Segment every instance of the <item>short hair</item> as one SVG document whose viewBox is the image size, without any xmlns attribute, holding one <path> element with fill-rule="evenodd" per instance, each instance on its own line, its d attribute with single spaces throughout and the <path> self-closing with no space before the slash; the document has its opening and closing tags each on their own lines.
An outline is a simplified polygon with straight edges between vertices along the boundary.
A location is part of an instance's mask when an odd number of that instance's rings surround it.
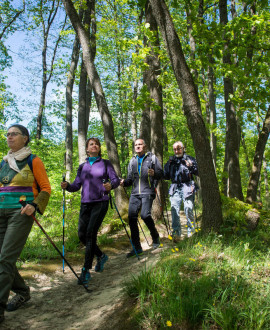
<svg viewBox="0 0 270 330">
<path fill-rule="evenodd" d="M 182 141 L 176 141 L 173 145 L 173 146 L 177 144 L 181 144 L 184 149 L 185 147 Z"/>
<path fill-rule="evenodd" d="M 25 144 L 26 147 L 30 141 L 30 137 L 28 129 L 24 126 L 19 124 L 14 124 L 12 125 L 8 128 L 8 130 L 13 127 L 15 127 L 19 129 L 21 131 L 22 135 L 27 137 L 28 139 Z"/>
<path fill-rule="evenodd" d="M 141 138 L 137 138 L 139 139 L 136 139 L 134 145 L 136 142 L 136 141 L 140 140 L 144 142 L 142 143 L 146 146 L 145 140 Z"/>
<path fill-rule="evenodd" d="M 95 137 L 91 137 L 87 139 L 85 147 L 86 149 L 86 154 L 87 152 L 88 145 L 91 140 L 96 142 L 97 145 L 101 148 L 101 144 L 99 139 Z M 98 154 L 98 156 L 102 157 L 101 156 L 101 149 L 100 150 Z"/>
</svg>

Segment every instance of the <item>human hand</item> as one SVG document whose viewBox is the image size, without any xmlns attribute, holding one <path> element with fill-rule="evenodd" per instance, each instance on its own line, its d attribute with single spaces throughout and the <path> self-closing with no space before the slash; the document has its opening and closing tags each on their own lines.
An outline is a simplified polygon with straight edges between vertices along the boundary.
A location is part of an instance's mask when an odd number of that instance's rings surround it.
<svg viewBox="0 0 270 330">
<path fill-rule="evenodd" d="M 192 161 L 188 160 L 185 160 L 186 165 L 187 167 L 191 167 L 192 165 Z"/>
<path fill-rule="evenodd" d="M 121 179 L 120 182 L 120 184 L 123 188 L 124 184 L 124 179 Z"/>
<path fill-rule="evenodd" d="M 62 189 L 66 189 L 68 185 L 68 182 L 64 181 L 65 182 L 61 182 L 61 187 Z"/>
<path fill-rule="evenodd" d="M 112 188 L 111 184 L 108 182 L 107 182 L 103 184 L 104 187 L 107 192 L 109 192 Z"/>
<path fill-rule="evenodd" d="M 25 214 L 29 216 L 30 216 L 35 212 L 35 208 L 34 206 L 30 204 L 26 204 L 26 206 L 21 208 L 21 214 Z"/>
<path fill-rule="evenodd" d="M 148 173 L 150 176 L 154 176 L 155 172 L 154 173 L 154 169 L 150 169 L 149 168 Z"/>
</svg>

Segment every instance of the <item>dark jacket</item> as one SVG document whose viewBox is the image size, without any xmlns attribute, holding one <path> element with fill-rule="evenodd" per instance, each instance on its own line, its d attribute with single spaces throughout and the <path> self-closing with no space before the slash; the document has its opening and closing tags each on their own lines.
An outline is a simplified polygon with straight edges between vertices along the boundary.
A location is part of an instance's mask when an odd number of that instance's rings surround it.
<svg viewBox="0 0 270 330">
<path fill-rule="evenodd" d="M 107 181 L 109 177 L 113 189 L 118 188 L 120 181 L 112 165 L 109 160 L 97 159 L 91 166 L 87 158 L 85 163 L 81 164 L 78 169 L 76 178 L 73 183 L 68 185 L 67 191 L 72 192 L 78 191 L 82 185 L 81 200 L 82 203 L 88 203 L 101 201 L 105 201 L 109 200 L 108 192 L 105 189 L 103 185 L 103 180 Z"/>
<path fill-rule="evenodd" d="M 193 179 L 193 175 L 198 175 L 198 169 L 196 159 L 184 153 L 183 157 L 178 157 L 174 156 L 170 157 L 168 162 L 164 165 L 164 178 L 173 181 L 169 189 L 169 194 L 172 196 L 177 188 L 179 189 L 183 189 L 184 197 L 187 197 L 193 194 L 194 190 L 196 187 Z M 185 161 L 187 160 L 192 162 L 192 166 L 188 167 Z"/>
<path fill-rule="evenodd" d="M 162 167 L 159 161 L 156 156 L 149 152 L 147 152 L 144 157 L 142 161 L 140 175 L 138 171 L 138 160 L 136 155 L 132 157 L 129 163 L 128 168 L 128 172 L 127 179 L 124 180 L 124 186 L 128 186 L 132 185 L 133 187 L 131 194 L 136 195 L 155 195 L 155 188 L 157 181 L 163 177 L 163 172 Z M 155 172 L 153 177 L 148 174 L 148 170 L 152 168 Z"/>
</svg>

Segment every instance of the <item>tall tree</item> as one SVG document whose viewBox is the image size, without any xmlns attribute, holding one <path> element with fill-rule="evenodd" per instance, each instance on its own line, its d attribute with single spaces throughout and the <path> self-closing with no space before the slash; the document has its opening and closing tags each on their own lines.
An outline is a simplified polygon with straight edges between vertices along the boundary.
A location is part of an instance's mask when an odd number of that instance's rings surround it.
<svg viewBox="0 0 270 330">
<path fill-rule="evenodd" d="M 184 113 L 187 119 L 189 129 L 193 140 L 200 176 L 202 191 L 203 210 L 202 217 L 202 225 L 204 230 L 218 230 L 222 222 L 221 202 L 217 179 L 215 174 L 209 142 L 207 138 L 207 131 L 203 120 L 198 93 L 184 55 L 181 44 L 168 9 L 163 0 L 150 0 L 154 15 L 161 31 L 171 62 L 178 85 L 182 94 Z"/>
<path fill-rule="evenodd" d="M 59 8 L 60 0 L 53 0 L 49 2 L 42 0 L 40 0 L 37 5 L 35 11 L 36 16 L 37 14 L 38 24 L 42 25 L 43 48 L 42 49 L 42 86 L 40 98 L 40 102 L 37 119 L 37 129 L 36 138 L 39 139 L 41 138 L 42 130 L 42 122 L 43 112 L 45 108 L 46 92 L 48 84 L 50 81 L 53 73 L 56 54 L 60 41 L 62 37 L 61 32 L 58 35 L 58 36 L 54 42 L 50 63 L 48 66 L 47 55 L 48 57 L 48 51 L 50 48 L 48 44 L 49 40 L 49 36 L 52 26 L 57 14 Z M 66 22 L 66 17 L 65 19 L 61 30 L 63 30 L 65 26 Z"/>
<path fill-rule="evenodd" d="M 151 151 L 155 154 L 161 163 L 163 163 L 163 143 L 160 142 L 163 141 L 163 110 L 162 87 L 158 80 L 161 73 L 159 54 L 160 46 L 157 23 L 153 14 L 151 6 L 148 0 L 146 1 L 145 12 L 146 22 L 149 26 L 149 30 L 151 31 L 151 37 L 148 41 L 148 45 L 151 50 L 146 60 L 148 67 L 147 71 L 149 75 L 149 79 L 147 79 L 148 87 L 150 94 L 151 104 L 150 102 L 151 143 L 150 147 Z M 157 200 L 155 200 L 153 206 L 152 213 L 154 218 L 158 219 L 162 216 L 160 207 Z M 157 192 L 159 196 L 162 196 L 159 185 L 157 188 Z"/>
<path fill-rule="evenodd" d="M 232 79 L 228 76 L 224 69 L 224 96 L 225 100 L 226 120 L 226 137 L 225 152 L 224 171 L 229 175 L 223 175 L 227 180 L 226 184 L 228 196 L 233 198 L 235 197 L 239 199 L 239 200 L 243 200 L 243 195 L 242 191 L 240 169 L 239 158 L 240 136 L 240 129 L 238 120 L 236 114 L 236 110 L 234 105 L 231 99 L 234 92 L 233 84 Z M 228 21 L 227 4 L 227 0 L 219 0 L 220 22 L 221 26 L 226 27 Z M 223 61 L 224 65 L 231 65 L 231 55 L 229 47 L 229 40 L 225 31 L 224 32 L 224 38 Z"/>
<path fill-rule="evenodd" d="M 72 115 L 73 95 L 72 97 L 74 83 L 75 79 L 75 72 L 77 67 L 79 56 L 79 52 L 80 46 L 78 38 L 76 34 L 74 40 L 70 66 L 68 73 L 66 89 L 66 153 L 65 157 L 66 173 L 66 178 L 68 182 L 73 168 L 72 156 L 73 152 L 73 138 L 72 121 L 73 117 Z"/>
<path fill-rule="evenodd" d="M 118 175 L 121 176 L 121 171 L 118 153 L 117 146 L 114 134 L 114 127 L 111 114 L 109 110 L 108 106 L 102 86 L 101 81 L 95 66 L 92 55 L 90 46 L 90 42 L 89 37 L 85 29 L 82 24 L 71 0 L 63 0 L 63 4 L 73 26 L 79 38 L 80 42 L 83 52 L 83 58 L 87 73 L 94 92 L 95 97 L 103 125 L 105 141 L 109 158 L 113 165 Z M 116 200 L 119 206 L 120 210 L 124 207 L 125 201 L 127 202 L 123 189 L 119 188 L 116 191 Z"/>
<path fill-rule="evenodd" d="M 270 106 L 269 106 L 267 111 L 262 130 L 259 135 L 258 141 L 257 141 L 255 154 L 254 156 L 252 169 L 251 173 L 247 190 L 246 202 L 251 204 L 252 203 L 256 202 L 256 199 L 259 182 L 263 158 L 263 156 L 265 149 L 266 144 L 269 136 L 270 128 Z"/>
</svg>

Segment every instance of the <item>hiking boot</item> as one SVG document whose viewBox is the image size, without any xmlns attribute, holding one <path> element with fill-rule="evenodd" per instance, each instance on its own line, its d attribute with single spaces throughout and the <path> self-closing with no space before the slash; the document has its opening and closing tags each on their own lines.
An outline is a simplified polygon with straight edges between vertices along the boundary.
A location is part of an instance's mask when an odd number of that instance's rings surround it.
<svg viewBox="0 0 270 330">
<path fill-rule="evenodd" d="M 6 309 L 9 312 L 17 310 L 19 308 L 25 303 L 31 299 L 30 294 L 26 295 L 16 294 L 8 303 Z"/>
<path fill-rule="evenodd" d="M 88 270 L 83 267 L 81 271 L 81 273 L 78 280 L 78 285 L 82 285 L 83 284 L 87 287 L 89 282 L 91 278 L 91 276 L 89 270 Z"/>
<path fill-rule="evenodd" d="M 133 257 L 138 255 L 138 256 L 143 254 L 143 250 L 140 248 L 141 249 L 136 249 L 137 255 L 136 254 L 134 249 L 133 249 L 128 253 L 127 253 L 126 257 L 129 258 Z"/>
<path fill-rule="evenodd" d="M 97 263 L 95 267 L 95 272 L 103 272 L 104 266 L 107 260 L 109 259 L 107 255 L 103 253 L 102 256 L 97 258 Z"/>
<path fill-rule="evenodd" d="M 153 249 L 157 249 L 160 245 L 160 240 L 158 236 L 157 238 L 153 239 L 152 247 Z"/>
</svg>

